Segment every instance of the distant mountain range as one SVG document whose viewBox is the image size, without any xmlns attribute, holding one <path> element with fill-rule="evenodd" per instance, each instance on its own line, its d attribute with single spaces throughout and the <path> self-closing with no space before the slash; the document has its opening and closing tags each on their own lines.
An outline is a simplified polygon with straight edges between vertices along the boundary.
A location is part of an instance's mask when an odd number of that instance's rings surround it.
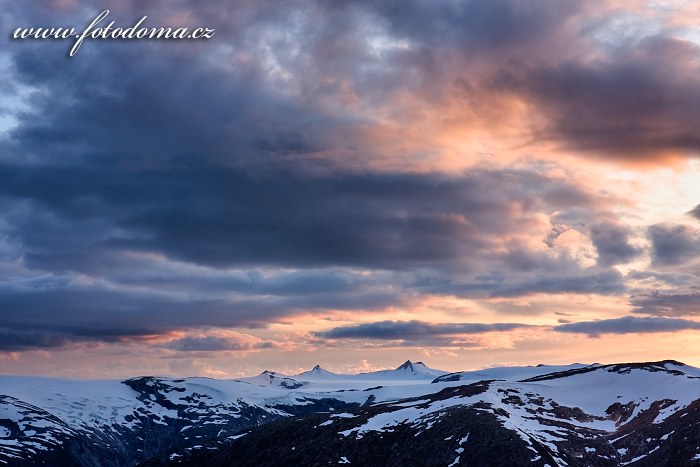
<svg viewBox="0 0 700 467">
<path fill-rule="evenodd" d="M 347 375 L 333 373 L 318 366 L 295 376 L 266 371 L 255 377 L 235 379 L 139 377 L 121 381 L 85 381 L 17 376 L 0 376 L 0 465 L 143 466 L 179 465 L 224 466 L 304 466 L 346 464 L 369 466 L 469 465 L 474 466 L 619 466 L 700 465 L 700 369 L 669 360 L 643 363 L 491 368 L 485 370 L 453 373 L 432 369 L 420 362 L 406 362 L 394 370 Z"/>
</svg>

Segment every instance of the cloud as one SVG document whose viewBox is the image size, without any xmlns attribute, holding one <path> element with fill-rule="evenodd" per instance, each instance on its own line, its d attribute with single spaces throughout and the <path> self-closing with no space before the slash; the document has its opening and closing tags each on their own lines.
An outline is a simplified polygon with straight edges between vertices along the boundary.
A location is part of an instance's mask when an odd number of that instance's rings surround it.
<svg viewBox="0 0 700 467">
<path fill-rule="evenodd" d="M 649 227 L 648 231 L 650 239 L 652 243 L 652 257 L 653 265 L 658 266 L 677 266 L 691 261 L 700 255 L 700 233 L 688 225 L 672 225 L 658 224 Z"/>
<path fill-rule="evenodd" d="M 102 256 L 120 250 L 159 252 L 178 260 L 216 267 L 269 264 L 300 267 L 354 266 L 393 269 L 463 261 L 475 251 L 488 248 L 501 236 L 529 226 L 528 216 L 545 209 L 595 208 L 596 199 L 565 182 L 524 170 L 474 170 L 460 177 L 435 174 L 369 173 L 340 172 L 325 177 L 275 171 L 252 174 L 227 169 L 109 170 L 98 167 L 31 167 L 0 165 L 0 193 L 14 202 L 29 202 L 24 212 L 16 211 L 13 236 L 25 244 L 29 266 L 61 271 L 69 267 L 88 272 L 100 266 Z M 562 189 L 578 192 L 578 202 L 572 205 L 548 196 L 550 192 Z M 512 202 L 526 202 L 530 205 L 521 213 L 512 212 Z"/>
<path fill-rule="evenodd" d="M 530 327 L 524 324 L 512 323 L 493 323 L 489 324 L 475 323 L 430 323 L 412 320 L 414 321 L 385 321 L 333 328 L 327 331 L 313 332 L 316 337 L 331 339 L 363 339 L 386 340 L 411 340 L 428 338 L 432 337 L 471 334 L 479 334 L 506 331 Z"/>
<path fill-rule="evenodd" d="M 508 132 L 495 123 L 505 118 L 527 133 L 521 141 L 552 141 L 584 153 L 583 157 L 600 156 L 628 160 L 664 161 L 669 153 L 695 154 L 700 146 L 694 130 L 700 118 L 697 99 L 700 82 L 697 66 L 700 48 L 660 22 L 654 31 L 640 26 L 621 36 L 616 21 L 648 21 L 648 16 L 613 4 L 562 4 L 547 0 L 522 3 L 512 0 L 424 6 L 420 1 L 388 1 L 329 5 L 312 1 L 291 3 L 283 15 L 268 3 L 212 2 L 208 6 L 154 2 L 114 6 L 112 14 L 116 22 L 129 23 L 146 13 L 153 22 L 181 18 L 218 29 L 215 42 L 176 44 L 153 41 L 87 41 L 78 60 L 65 60 L 65 41 L 15 41 L 7 47 L 14 81 L 46 90 L 33 96 L 32 112 L 14 114 L 20 124 L 12 131 L 13 149 L 21 148 L 22 157 L 42 158 L 61 152 L 63 161 L 99 160 L 135 164 L 255 166 L 307 164 L 362 167 L 368 164 L 412 165 L 431 145 L 402 138 L 408 131 L 395 138 L 376 130 L 426 124 L 437 117 L 444 125 L 460 121 L 497 139 Z M 6 24 L 70 24 L 96 4 L 85 1 L 66 11 L 15 4 L 3 14 Z M 146 53 L 150 61 L 137 69 L 128 65 Z M 406 154 L 392 146 L 399 139 Z M 60 78 L 70 71 L 74 80 Z"/>
<path fill-rule="evenodd" d="M 611 266 L 628 262 L 642 253 L 642 249 L 631 246 L 629 242 L 630 238 L 630 234 L 624 226 L 609 222 L 605 222 L 591 226 L 591 239 L 598 253 L 598 264 L 605 266 Z"/>
<path fill-rule="evenodd" d="M 595 293 L 605 295 L 611 295 L 621 293 L 624 289 L 624 282 L 620 273 L 614 270 L 602 272 L 596 272 L 592 274 L 588 274 L 560 277 L 551 276 L 538 278 L 532 281 L 509 286 L 505 286 L 493 292 L 490 296 L 497 297 L 513 297 L 541 293 Z"/>
<path fill-rule="evenodd" d="M 4 330 L 0 328 L 0 352 L 5 352 L 54 349 L 66 346 L 74 342 L 69 336 L 53 333 L 26 331 Z"/>
<path fill-rule="evenodd" d="M 700 315 L 700 293 L 695 291 L 684 293 L 679 293 L 654 291 L 648 294 L 642 294 L 631 297 L 630 304 L 634 307 L 633 312 L 643 314 L 659 316 L 695 316 Z"/>
<path fill-rule="evenodd" d="M 285 170 L 242 171 L 228 168 L 114 168 L 106 170 L 97 162 L 71 167 L 0 164 L 0 205 L 7 207 L 2 229 L 22 267 L 7 277 L 14 279 L 0 289 L 0 306 L 11 311 L 0 323 L 14 329 L 34 328 L 89 339 L 106 339 L 162 333 L 203 326 L 260 327 L 300 314 L 320 314 L 333 310 L 370 312 L 408 304 L 416 297 L 427 294 L 480 298 L 548 293 L 618 293 L 625 289 L 619 272 L 601 267 L 583 269 L 567 249 L 543 243 L 552 226 L 546 212 L 579 210 L 592 218 L 608 204 L 564 180 L 526 168 L 502 170 L 479 168 L 461 175 L 345 171 L 317 174 Z M 48 286 L 33 279 L 16 280 L 18 276 L 51 278 Z"/>
<path fill-rule="evenodd" d="M 233 331 L 219 331 L 193 335 L 189 335 L 169 341 L 159 346 L 161 347 L 177 351 L 190 352 L 209 352 L 232 351 L 248 351 L 266 349 L 276 347 L 276 343 L 269 341 L 264 341 L 251 335 L 238 333 Z"/>
<path fill-rule="evenodd" d="M 65 335 L 75 340 L 96 340 L 113 341 L 125 338 L 162 334 L 180 329 L 212 326 L 226 328 L 241 327 L 260 328 L 294 314 L 323 312 L 332 309 L 368 311 L 402 303 L 401 299 L 390 292 L 362 294 L 355 291 L 343 294 L 327 293 L 275 296 L 249 294 L 194 294 L 190 291 L 165 291 L 140 287 L 116 287 L 109 283 L 79 284 L 68 282 L 64 284 L 57 283 L 3 286 L 0 290 L 0 308 L 7 311 L 0 318 L 0 328 L 18 331 L 28 329 Z"/>
<path fill-rule="evenodd" d="M 614 22 L 630 11 L 603 3 L 498 0 L 432 4 L 418 1 L 344 2 L 291 1 L 282 9 L 272 2 L 156 2 L 117 2 L 110 13 L 117 24 L 129 24 L 146 14 L 154 24 L 181 21 L 218 30 L 212 42 L 87 40 L 76 57 L 68 59 L 66 41 L 8 41 L 0 54 L 6 68 L 0 101 L 10 125 L 0 133 L 0 305 L 0 325 L 10 348 L 56 348 L 80 341 L 111 341 L 211 327 L 262 327 L 302 314 L 322 314 L 334 311 L 375 312 L 409 305 L 429 294 L 481 299 L 567 293 L 618 295 L 626 291 L 625 278 L 613 268 L 640 255 L 630 228 L 616 221 L 618 201 L 598 187 L 584 186 L 564 164 L 535 159 L 552 141 L 583 160 L 593 157 L 652 163 L 698 150 L 698 48 L 661 26 L 652 37 L 640 27 L 621 37 Z M 68 5 L 13 2 L 0 13 L 2 25 L 74 25 L 103 8 L 95 1 L 81 1 Z M 654 266 L 676 266 L 700 254 L 697 234 L 690 227 L 657 225 L 649 228 Z M 480 334 L 479 325 L 408 322 L 386 325 L 411 339 Z M 169 344 L 179 350 L 236 348 L 241 343 L 222 336 L 191 334 Z M 574 245 L 564 244 L 561 232 L 575 233 Z M 500 149 L 516 161 L 512 166 L 500 160 Z M 597 264 L 586 263 L 588 250 L 597 254 Z"/>
<path fill-rule="evenodd" d="M 633 270 L 626 274 L 625 278 L 630 286 L 634 285 L 638 288 L 635 293 L 642 295 L 648 294 L 649 290 L 665 290 L 665 293 L 670 293 L 671 290 L 690 290 L 698 284 L 698 277 L 690 267 L 688 270 L 678 269 L 669 269 L 664 271 L 646 270 Z"/>
<path fill-rule="evenodd" d="M 522 144 L 552 142 L 585 158 L 610 158 L 628 163 L 662 164 L 671 157 L 694 157 L 700 148 L 700 140 L 693 129 L 700 123 L 699 101 L 700 89 L 699 69 L 700 47 L 692 41 L 682 39 L 678 31 L 648 10 L 641 13 L 612 2 L 591 4 L 556 4 L 546 1 L 529 2 L 526 6 L 514 1 L 467 2 L 426 9 L 418 2 L 402 2 L 400 8 L 393 2 L 381 2 L 374 10 L 389 23 L 388 34 L 412 46 L 403 61 L 420 80 L 414 92 L 449 116 L 467 122 L 464 134 L 474 127 L 505 137 L 510 136 L 499 123 L 506 121 L 525 135 L 518 142 Z M 451 99 L 464 104 L 458 112 L 450 105 Z M 619 24 L 626 24 L 625 35 L 619 34 Z"/>
<path fill-rule="evenodd" d="M 602 334 L 632 334 L 645 333 L 674 332 L 688 330 L 700 330 L 700 323 L 694 321 L 682 319 L 655 317 L 638 317 L 626 316 L 621 318 L 598 320 L 594 321 L 570 323 L 556 326 L 553 329 L 558 332 L 575 333 L 587 334 L 591 337 L 598 337 Z"/>
<path fill-rule="evenodd" d="M 695 208 L 688 212 L 688 214 L 700 220 L 700 204 L 698 204 Z"/>
<path fill-rule="evenodd" d="M 539 267 L 532 267 L 530 274 L 526 272 L 519 274 L 510 271 L 510 277 L 507 281 L 505 274 L 479 275 L 473 282 L 453 280 L 449 278 L 439 279 L 426 279 L 416 282 L 415 287 L 422 292 L 443 295 L 452 295 L 460 297 L 487 298 L 507 298 L 522 297 L 540 294 L 588 294 L 615 295 L 624 292 L 625 286 L 622 274 L 614 270 L 602 270 L 596 269 L 580 271 L 573 271 L 561 264 L 568 260 L 552 261 L 544 261 L 541 267 L 544 270 L 544 264 L 549 264 L 552 269 L 561 271 L 561 275 L 534 273 Z"/>
<path fill-rule="evenodd" d="M 700 87 L 697 66 L 700 48 L 691 42 L 657 35 L 606 50 L 594 60 L 563 60 L 542 66 L 521 64 L 518 68 L 500 70 L 495 82 L 498 87 L 531 100 L 547 121 L 539 137 L 557 140 L 565 146 L 594 155 L 599 151 L 609 156 L 633 161 L 658 158 L 662 160 L 669 152 L 696 154 L 700 146 L 700 141 L 693 129 L 700 121 L 697 98 Z"/>
</svg>

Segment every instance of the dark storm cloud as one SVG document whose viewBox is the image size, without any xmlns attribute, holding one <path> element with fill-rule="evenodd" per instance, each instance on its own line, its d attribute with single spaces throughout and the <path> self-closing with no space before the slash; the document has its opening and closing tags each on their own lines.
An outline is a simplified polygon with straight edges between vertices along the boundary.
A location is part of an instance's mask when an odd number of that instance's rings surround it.
<svg viewBox="0 0 700 467">
<path fill-rule="evenodd" d="M 700 294 L 696 291 L 683 293 L 663 292 L 656 291 L 649 294 L 633 296 L 630 300 L 630 304 L 634 307 L 633 311 L 636 313 L 660 316 L 696 316 L 700 315 Z M 697 279 L 694 286 L 697 290 Z"/>
<path fill-rule="evenodd" d="M 48 349 L 64 347 L 74 342 L 76 339 L 62 334 L 41 332 L 26 332 L 0 329 L 0 352 L 7 352 Z"/>
<path fill-rule="evenodd" d="M 185 288 L 202 293 L 212 294 L 224 292 L 292 298 L 297 297 L 306 297 L 354 295 L 360 294 L 364 297 L 378 296 L 377 284 L 390 283 L 398 278 L 395 274 L 378 272 L 363 274 L 343 270 L 321 269 L 290 271 L 278 271 L 272 274 L 257 269 L 246 271 L 214 270 L 206 268 L 193 267 L 180 263 L 171 264 L 164 261 L 155 264 L 150 261 L 132 261 L 124 261 L 124 270 L 111 272 L 110 278 L 118 283 L 134 286 L 141 285 L 156 289 L 176 291 Z M 383 290 L 388 298 L 388 288 L 384 287 Z"/>
<path fill-rule="evenodd" d="M 230 169 L 202 169 L 136 170 L 8 166 L 0 166 L 0 195 L 13 200 L 33 202 L 12 232 L 27 248 L 26 262 L 34 267 L 60 271 L 67 268 L 89 272 L 99 270 L 102 256 L 120 249 L 164 253 L 171 258 L 216 267 L 266 265 L 301 267 L 352 266 L 394 269 L 412 267 L 452 266 L 469 269 L 472 253 L 497 242 L 499 236 L 516 230 L 528 220 L 525 213 L 521 218 L 510 215 L 511 202 L 528 203 L 529 210 L 573 208 L 565 203 L 534 198 L 533 189 L 543 197 L 564 183 L 527 171 L 495 171 L 477 170 L 460 177 L 431 174 L 369 173 L 338 173 L 334 175 L 314 176 L 284 172 L 266 172 L 253 175 Z M 535 258 L 522 268 L 529 271 L 551 266 Z M 591 198 L 582 195 L 584 206 L 595 207 Z"/>
<path fill-rule="evenodd" d="M 537 44 L 544 44 L 551 39 L 550 33 L 561 28 L 561 21 L 582 11 L 581 5 L 569 2 L 564 3 L 550 0 L 537 0 L 523 4 L 517 1 L 499 0 L 486 2 L 472 1 L 432 4 L 429 5 L 418 1 L 407 2 L 391 0 L 382 2 L 371 2 L 371 7 L 389 22 L 391 31 L 401 37 L 412 38 L 436 47 L 443 41 L 447 40 L 450 45 L 461 45 L 469 48 L 466 52 L 481 51 L 494 52 L 500 49 L 510 49 Z"/>
<path fill-rule="evenodd" d="M 8 236 L 23 253 L 24 263 L 35 270 L 67 275 L 64 282 L 3 289 L 0 293 L 0 308 L 9 311 L 0 324 L 12 329 L 37 329 L 69 336 L 75 340 L 110 340 L 165 333 L 178 329 L 207 326 L 263 326 L 272 321 L 283 321 L 296 314 L 332 310 L 374 310 L 401 305 L 422 292 L 471 297 L 527 295 L 533 293 L 589 292 L 606 293 L 621 289 L 617 272 L 584 273 L 566 256 L 548 260 L 544 252 L 529 252 L 521 245 L 497 254 L 484 246 L 500 247 L 500 237 L 528 226 L 531 211 L 585 207 L 594 215 L 597 201 L 584 193 L 578 196 L 580 207 L 547 195 L 550 190 L 576 189 L 528 170 L 479 170 L 463 175 L 337 172 L 332 174 L 311 174 L 268 170 L 251 174 L 232 169 L 179 168 L 166 170 L 77 167 L 31 167 L 7 164 L 0 167 L 0 193 L 8 211 Z M 514 271 L 507 279 L 472 281 L 450 277 L 460 271 L 478 270 L 484 263 Z M 67 284 L 74 273 L 100 277 L 117 286 L 88 286 L 76 288 Z M 276 267 L 301 268 L 297 271 L 231 271 L 226 268 Z M 379 270 L 366 277 L 353 270 L 333 270 L 336 266 Z M 528 207 L 519 217 L 511 215 L 513 201 Z M 419 271 L 426 270 L 438 281 L 423 283 Z M 530 260 L 513 265 L 515 251 Z"/>
<path fill-rule="evenodd" d="M 651 158 L 675 151 L 698 151 L 700 144 L 694 130 L 700 122 L 700 80 L 697 66 L 700 48 L 663 28 L 650 37 L 641 28 L 624 37 L 615 35 L 613 20 L 625 11 L 606 11 L 606 4 L 573 2 L 501 0 L 430 4 L 414 1 L 353 2 L 286 2 L 282 8 L 267 3 L 212 2 L 206 6 L 184 3 L 151 2 L 147 5 L 127 3 L 113 7 L 114 20 L 126 24 L 146 13 L 155 21 L 186 14 L 191 22 L 217 28 L 216 41 L 175 44 L 152 41 L 86 41 L 80 55 L 69 61 L 58 51 L 67 44 L 44 41 L 13 43 L 9 49 L 16 80 L 43 87 L 48 92 L 34 97 L 33 108 L 12 135 L 24 153 L 39 157 L 61 151 L 63 160 L 100 158 L 134 162 L 148 158 L 148 164 L 278 164 L 307 155 L 342 149 L 361 162 L 363 151 L 377 158 L 371 147 L 358 140 L 356 131 L 373 125 L 372 119 L 356 103 L 364 103 L 384 112 L 406 111 L 393 100 L 408 91 L 427 107 L 462 98 L 475 110 L 504 106 L 503 113 L 511 112 L 508 95 L 529 103 L 545 124 L 533 129 L 532 139 L 554 139 L 569 147 L 625 159 Z M 15 2 L 5 15 L 8 23 L 76 21 L 79 9 L 38 8 Z"/>
<path fill-rule="evenodd" d="M 603 295 L 607 295 L 618 294 L 624 291 L 625 287 L 622 275 L 617 270 L 611 270 L 590 274 L 573 275 L 566 277 L 559 277 L 553 276 L 537 278 L 531 281 L 525 281 L 521 283 L 512 285 L 503 285 L 491 294 L 495 297 L 513 297 L 539 293 L 595 293 Z"/>
<path fill-rule="evenodd" d="M 531 66 L 522 64 L 510 70 L 501 69 L 494 82 L 495 87 L 529 98 L 550 122 L 538 136 L 555 139 L 572 148 L 592 152 L 601 151 L 609 155 L 632 160 L 653 158 L 658 156 L 663 160 L 667 152 L 686 151 L 695 155 L 700 148 L 700 140 L 695 129 L 700 123 L 700 82 L 697 65 L 700 54 L 700 48 L 689 42 L 657 36 L 613 49 L 596 59 L 589 61 L 566 60 L 557 63 Z"/>
<path fill-rule="evenodd" d="M 394 153 L 386 154 L 370 135 L 385 119 L 399 127 L 418 112 L 462 99 L 480 120 L 480 109 L 505 105 L 500 97 L 513 95 L 531 104 L 545 124 L 543 135 L 567 145 L 626 157 L 631 153 L 696 148 L 698 74 L 691 73 L 697 50 L 685 43 L 655 37 L 616 49 L 596 49 L 597 61 L 586 60 L 588 13 L 581 2 L 496 0 L 428 4 L 416 1 L 352 2 L 116 2 L 112 15 L 117 24 L 128 25 L 145 14 L 155 26 L 183 17 L 194 26 L 216 27 L 216 39 L 205 43 L 161 41 L 86 41 L 77 56 L 68 60 L 66 41 L 11 41 L 1 50 L 8 63 L 2 98 L 17 123 L 0 138 L 0 246 L 11 250 L 0 267 L 1 278 L 48 275 L 52 284 L 0 287 L 0 344 L 14 349 L 62 346 L 78 340 L 113 340 L 203 326 L 260 326 L 301 313 L 329 310 L 374 310 L 402 304 L 422 293 L 476 297 L 509 297 L 539 293 L 619 293 L 625 289 L 621 275 L 610 268 L 637 255 L 623 227 L 595 222 L 607 201 L 567 180 L 546 175 L 537 163 L 518 169 L 475 168 L 460 176 L 391 170 Z M 599 266 L 585 270 L 566 254 L 553 254 L 512 238 L 539 232 L 533 221 L 554 212 L 558 223 L 594 225 L 590 234 L 599 254 Z M 11 2 L 0 14 L 2 25 L 76 25 L 103 7 L 96 2 L 60 3 Z M 681 232 L 674 245 L 651 232 L 657 264 L 674 264 L 692 250 L 692 234 Z M 448 328 L 398 322 L 410 335 L 454 334 Z M 183 350 L 224 345 L 216 339 L 189 338 L 173 345 Z M 403 102 L 420 107 L 416 113 L 406 112 Z M 239 271 L 255 269 L 250 277 Z"/>
<path fill-rule="evenodd" d="M 528 325 L 515 323 L 495 323 L 491 324 L 473 323 L 429 323 L 413 320 L 415 321 L 385 321 L 349 326 L 337 327 L 327 331 L 312 333 L 316 336 L 329 339 L 366 339 L 389 340 L 411 340 L 442 336 L 469 334 L 480 334 L 492 332 L 508 331 L 516 329 L 529 327 Z"/>
<path fill-rule="evenodd" d="M 591 240 L 596 248 L 598 255 L 598 264 L 605 266 L 611 266 L 628 262 L 637 256 L 642 253 L 642 249 L 634 247 L 629 244 L 630 234 L 624 226 L 612 223 L 599 223 L 591 227 Z"/>
<path fill-rule="evenodd" d="M 695 207 L 695 208 L 688 212 L 688 214 L 700 220 L 700 204 Z"/>
<path fill-rule="evenodd" d="M 290 27 L 289 18 L 277 8 L 268 8 L 261 2 L 254 8 L 248 5 L 222 4 L 209 6 L 183 4 L 173 7 L 166 2 L 151 2 L 126 9 L 116 4 L 111 13 L 116 23 L 129 24 L 142 15 L 150 15 L 150 21 L 157 22 L 187 15 L 194 25 L 205 25 L 217 28 L 217 41 L 109 41 L 87 40 L 76 57 L 67 59 L 63 50 L 69 41 L 14 41 L 7 50 L 12 54 L 10 69 L 14 80 L 43 89 L 31 97 L 31 110 L 17 114 L 21 124 L 13 129 L 5 157 L 35 158 L 70 164 L 81 164 L 88 160 L 96 163 L 147 166 L 255 165 L 282 164 L 306 155 L 333 149 L 359 124 L 352 116 L 325 109 L 320 101 L 333 90 L 312 89 L 302 95 L 287 92 L 273 75 L 274 64 L 266 60 L 290 60 L 280 52 L 302 37 L 291 32 L 273 57 L 269 57 L 280 30 Z M 56 10 L 15 4 L 9 10 L 7 23 L 74 23 L 85 13 L 76 9 Z M 302 15 L 312 6 L 299 3 L 287 5 Z M 243 23 L 238 31 L 230 27 L 237 22 Z"/>
<path fill-rule="evenodd" d="M 522 269 L 519 275 L 512 270 L 507 281 L 505 274 L 491 274 L 477 276 L 474 281 L 457 280 L 449 278 L 420 277 L 412 284 L 412 288 L 425 293 L 471 298 L 506 298 L 519 297 L 537 294 L 562 294 L 566 293 L 612 295 L 624 292 L 625 288 L 623 277 L 618 271 L 612 270 L 577 271 L 565 260 L 554 261 L 537 259 L 528 269 Z M 534 274 L 535 270 L 546 270 L 547 267 L 561 271 L 560 275 L 538 273 Z"/>
<path fill-rule="evenodd" d="M 650 239 L 652 243 L 652 256 L 653 264 L 657 266 L 676 266 L 691 261 L 700 255 L 700 235 L 696 229 L 686 225 L 670 225 L 659 224 L 649 227 L 648 231 Z"/>
<path fill-rule="evenodd" d="M 651 289 L 660 288 L 688 289 L 698 285 L 699 279 L 698 275 L 692 273 L 692 269 L 688 272 L 681 270 L 671 270 L 662 272 L 649 270 L 643 271 L 634 270 L 629 272 L 625 277 L 630 280 L 640 281 Z"/>
<path fill-rule="evenodd" d="M 621 318 L 609 319 L 586 322 L 579 322 L 560 325 L 553 328 L 556 332 L 576 333 L 587 334 L 592 337 L 597 337 L 602 334 L 634 334 L 641 333 L 674 332 L 686 330 L 700 330 L 700 323 L 691 320 L 656 317 L 636 317 L 626 316 Z"/>
<path fill-rule="evenodd" d="M 513 1 L 475 2 L 468 1 L 428 6 L 419 2 L 377 2 L 372 8 L 387 24 L 391 34 L 414 45 L 412 50 L 396 61 L 421 78 L 415 88 L 421 96 L 433 103 L 450 98 L 463 99 L 467 106 L 487 115 L 500 110 L 504 116 L 512 111 L 513 101 L 527 102 L 540 120 L 530 128 L 532 141 L 553 140 L 565 147 L 584 152 L 586 156 L 609 157 L 629 161 L 662 162 L 671 154 L 698 155 L 700 140 L 695 129 L 700 123 L 700 46 L 684 39 L 673 29 L 657 28 L 652 36 L 643 26 L 623 37 L 614 28 L 618 17 L 628 22 L 636 15 L 601 3 L 535 1 L 525 3 Z M 455 94 L 448 92 L 450 81 L 459 92 Z"/>
<path fill-rule="evenodd" d="M 32 287 L 0 288 L 0 307 L 3 311 L 0 321 L 0 328 L 11 330 L 31 329 L 57 333 L 78 339 L 93 340 L 116 340 L 122 337 L 134 337 L 163 333 L 182 328 L 211 326 L 228 327 L 264 327 L 271 321 L 278 321 L 292 314 L 304 312 L 316 312 L 329 309 L 370 310 L 402 303 L 402 298 L 390 292 L 376 292 L 344 294 L 312 294 L 308 296 L 272 297 L 250 294 L 237 297 L 209 297 L 201 298 L 187 294 L 168 293 L 140 288 L 123 288 L 92 286 L 74 286 L 58 284 Z"/>
<path fill-rule="evenodd" d="M 271 348 L 275 345 L 271 342 L 251 342 L 244 339 L 237 339 L 236 337 L 216 336 L 189 336 L 174 340 L 162 345 L 162 347 L 174 350 L 192 352 L 207 352 L 230 351 L 245 351 Z"/>
</svg>

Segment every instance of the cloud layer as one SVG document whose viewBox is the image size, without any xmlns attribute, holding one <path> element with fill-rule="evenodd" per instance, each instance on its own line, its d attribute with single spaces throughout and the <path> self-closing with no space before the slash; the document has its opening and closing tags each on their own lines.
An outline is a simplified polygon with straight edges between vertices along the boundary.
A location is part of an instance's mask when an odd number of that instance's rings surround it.
<svg viewBox="0 0 700 467">
<path fill-rule="evenodd" d="M 700 322 L 683 319 L 677 319 L 657 317 L 640 317 L 627 316 L 620 318 L 572 323 L 557 326 L 553 329 L 558 332 L 587 334 L 592 337 L 597 337 L 603 334 L 627 334 L 673 332 L 687 330 L 696 330 L 700 329 Z"/>
</svg>

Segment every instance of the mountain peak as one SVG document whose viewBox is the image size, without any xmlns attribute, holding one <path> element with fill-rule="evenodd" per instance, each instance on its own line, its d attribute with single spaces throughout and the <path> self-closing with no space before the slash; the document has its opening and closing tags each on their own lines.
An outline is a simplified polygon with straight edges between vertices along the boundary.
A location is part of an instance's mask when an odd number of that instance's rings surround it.
<svg viewBox="0 0 700 467">
<path fill-rule="evenodd" d="M 415 371 L 414 365 L 418 365 L 425 366 L 422 362 L 418 362 L 414 363 L 409 360 L 405 362 L 396 369 L 397 370 L 411 371 Z"/>
<path fill-rule="evenodd" d="M 325 378 L 338 376 L 336 374 L 329 371 L 317 364 L 311 369 L 296 375 L 297 377 L 308 378 Z"/>
</svg>

